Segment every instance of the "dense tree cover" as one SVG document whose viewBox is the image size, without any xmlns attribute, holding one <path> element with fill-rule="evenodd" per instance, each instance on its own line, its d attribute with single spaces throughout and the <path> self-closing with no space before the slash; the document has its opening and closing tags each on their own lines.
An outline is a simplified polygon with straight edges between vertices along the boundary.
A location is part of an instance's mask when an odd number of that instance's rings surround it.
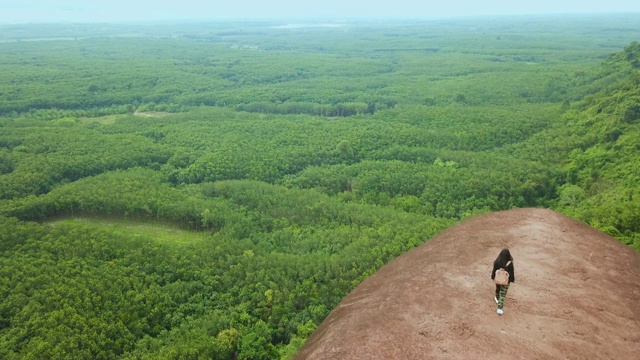
<svg viewBox="0 0 640 360">
<path fill-rule="evenodd" d="M 617 69 L 628 76 L 598 93 L 587 97 L 578 105 L 566 111 L 559 123 L 537 134 L 530 140 L 514 146 L 525 156 L 532 158 L 546 158 L 563 165 L 567 177 L 559 184 L 556 208 L 571 216 L 597 227 L 640 250 L 640 211 L 638 199 L 640 192 L 640 172 L 638 168 L 640 129 L 640 43 L 634 41 L 622 51 L 611 56 L 603 65 L 610 71 Z M 549 149 L 543 150 L 538 144 L 548 144 Z"/>
<path fill-rule="evenodd" d="M 110 172 L 58 187 L 48 194 L 5 202 L 2 214 L 24 218 L 57 216 L 73 211 L 76 216 L 94 214 L 152 220 L 163 220 L 212 232 L 200 241 L 170 245 L 151 238 L 102 230 L 98 227 L 64 222 L 54 226 L 39 225 L 2 217 L 2 292 L 7 295 L 0 309 L 4 321 L 0 334 L 2 357 L 10 359 L 32 356 L 110 358 L 128 353 L 134 358 L 179 357 L 193 355 L 226 358 L 237 351 L 240 358 L 273 358 L 278 350 L 272 345 L 305 336 L 352 287 L 393 257 L 423 242 L 453 221 L 400 212 L 387 208 L 348 203 L 311 190 L 291 190 L 259 182 L 239 181 L 210 183 L 178 189 L 170 187 L 154 170 L 136 168 L 126 171 Z"/>
<path fill-rule="evenodd" d="M 590 87 L 592 82 L 584 66 L 637 39 L 637 16 L 597 18 L 586 24 L 584 18 L 564 18 L 562 22 L 552 18 L 510 19 L 458 22 L 448 20 L 424 22 L 380 23 L 341 23 L 335 28 L 318 27 L 282 28 L 279 23 L 237 24 L 184 24 L 179 28 L 168 26 L 109 26 L 81 25 L 69 26 L 43 25 L 36 27 L 4 26 L 5 42 L 0 42 L 0 61 L 4 69 L 0 74 L 0 115 L 23 113 L 41 117 L 72 116 L 129 113 L 136 109 L 177 112 L 200 106 L 227 106 L 244 111 L 278 113 L 305 113 L 326 116 L 342 116 L 373 112 L 403 103 L 420 104 L 517 104 L 523 101 L 536 103 L 576 98 L 575 86 Z"/>
<path fill-rule="evenodd" d="M 4 175 L 0 179 L 0 199 L 9 199 L 28 195 L 45 193 L 61 182 L 75 181 L 83 177 L 97 174 L 105 171 L 140 166 L 156 167 L 170 158 L 172 150 L 156 143 L 155 138 L 134 136 L 130 134 L 111 134 L 103 135 L 88 127 L 78 126 L 77 119 L 63 118 L 49 122 L 36 121 L 32 122 L 18 121 L 16 126 L 4 127 L 0 139 L 0 146 L 4 149 L 0 159 Z"/>
<path fill-rule="evenodd" d="M 462 219 L 482 212 L 532 206 L 553 208 L 599 228 L 640 250 L 639 185 L 640 51 L 637 15 L 594 20 L 545 18 L 425 22 L 341 24 L 334 28 L 281 28 L 272 23 L 96 26 L 92 25 L 7 26 L 0 35 L 0 115 L 0 197 L 0 359 L 36 358 L 155 359 L 288 359 L 348 291 L 381 266 Z"/>
</svg>

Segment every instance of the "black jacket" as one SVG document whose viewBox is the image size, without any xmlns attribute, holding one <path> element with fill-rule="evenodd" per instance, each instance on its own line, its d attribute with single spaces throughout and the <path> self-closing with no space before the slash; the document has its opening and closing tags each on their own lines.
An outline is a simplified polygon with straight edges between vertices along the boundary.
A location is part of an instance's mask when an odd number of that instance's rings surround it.
<svg viewBox="0 0 640 360">
<path fill-rule="evenodd" d="M 509 265 L 506 268 L 507 272 L 508 271 L 510 276 L 509 281 L 511 283 L 515 282 L 515 277 L 513 261 L 511 261 Z M 495 274 L 498 269 L 502 268 L 498 263 L 494 262 L 493 269 L 491 275 L 491 279 L 494 280 L 495 278 Z"/>
</svg>

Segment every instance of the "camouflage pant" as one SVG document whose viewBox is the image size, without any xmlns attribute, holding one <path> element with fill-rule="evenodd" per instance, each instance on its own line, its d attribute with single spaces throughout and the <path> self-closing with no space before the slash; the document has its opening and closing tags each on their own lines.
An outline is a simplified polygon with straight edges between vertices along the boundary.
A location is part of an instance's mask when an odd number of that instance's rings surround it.
<svg viewBox="0 0 640 360">
<path fill-rule="evenodd" d="M 508 291 L 509 285 L 496 285 L 495 295 L 498 300 L 498 309 L 502 309 L 504 304 L 504 301 L 506 297 Z"/>
</svg>

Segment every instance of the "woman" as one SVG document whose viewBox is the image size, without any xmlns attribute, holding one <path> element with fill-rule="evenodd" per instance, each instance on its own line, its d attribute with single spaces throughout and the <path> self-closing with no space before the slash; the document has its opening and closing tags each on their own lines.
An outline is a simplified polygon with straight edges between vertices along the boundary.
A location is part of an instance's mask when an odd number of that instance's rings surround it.
<svg viewBox="0 0 640 360">
<path fill-rule="evenodd" d="M 510 283 L 515 282 L 515 276 L 514 271 L 513 258 L 507 248 L 501 250 L 498 256 L 495 260 L 493 266 L 493 270 L 491 275 L 491 279 L 494 280 L 496 275 L 496 271 L 500 269 L 505 269 L 509 274 L 509 280 L 507 285 L 500 285 L 496 284 L 495 293 L 494 299 L 498 306 L 497 312 L 500 316 L 504 313 L 503 308 L 504 302 Z"/>
</svg>

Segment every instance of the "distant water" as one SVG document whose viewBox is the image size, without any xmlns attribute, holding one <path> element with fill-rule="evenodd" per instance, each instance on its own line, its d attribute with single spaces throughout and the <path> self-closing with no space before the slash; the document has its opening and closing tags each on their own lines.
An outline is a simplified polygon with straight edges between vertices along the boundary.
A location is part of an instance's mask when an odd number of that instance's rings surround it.
<svg viewBox="0 0 640 360">
<path fill-rule="evenodd" d="M 345 24 L 333 23 L 319 23 L 321 24 L 315 23 L 311 24 L 297 23 L 291 23 L 293 24 L 289 24 L 276 26 L 274 26 L 270 28 L 282 29 L 286 29 L 307 28 L 317 27 L 332 28 L 337 28 L 345 26 Z"/>
</svg>

